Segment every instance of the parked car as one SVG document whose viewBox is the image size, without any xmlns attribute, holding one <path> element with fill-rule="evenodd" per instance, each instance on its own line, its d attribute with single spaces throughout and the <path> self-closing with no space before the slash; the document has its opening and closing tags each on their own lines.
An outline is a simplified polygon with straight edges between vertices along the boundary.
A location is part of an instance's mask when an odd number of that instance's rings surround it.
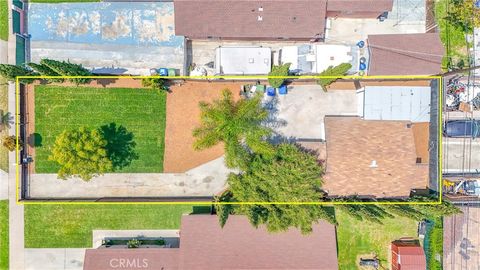
<svg viewBox="0 0 480 270">
<path fill-rule="evenodd" d="M 443 134 L 447 137 L 471 137 L 475 138 L 480 137 L 480 120 L 470 119 L 465 120 L 454 120 L 446 121 L 444 127 Z"/>
</svg>

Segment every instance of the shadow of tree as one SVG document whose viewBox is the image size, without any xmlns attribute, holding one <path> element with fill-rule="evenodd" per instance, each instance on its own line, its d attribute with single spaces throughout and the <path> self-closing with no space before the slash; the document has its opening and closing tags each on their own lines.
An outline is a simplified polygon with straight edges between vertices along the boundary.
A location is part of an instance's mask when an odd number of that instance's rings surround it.
<svg viewBox="0 0 480 270">
<path fill-rule="evenodd" d="M 34 133 L 30 135 L 28 139 L 28 144 L 32 147 L 42 147 L 43 145 L 43 138 L 41 134 L 37 133 Z"/>
<path fill-rule="evenodd" d="M 107 142 L 106 148 L 108 157 L 112 161 L 113 169 L 118 170 L 130 165 L 132 161 L 138 159 L 138 154 L 134 150 L 136 144 L 133 139 L 134 137 L 133 133 L 128 131 L 125 127 L 121 125 L 117 126 L 116 123 L 109 123 L 111 124 L 104 125 L 100 127 L 100 131 Z"/>
</svg>

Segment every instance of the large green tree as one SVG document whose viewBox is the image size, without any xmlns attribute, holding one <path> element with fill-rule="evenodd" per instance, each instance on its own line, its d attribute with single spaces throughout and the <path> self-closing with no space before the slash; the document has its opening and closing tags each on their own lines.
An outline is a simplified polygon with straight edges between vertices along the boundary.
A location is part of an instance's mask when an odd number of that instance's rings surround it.
<svg viewBox="0 0 480 270">
<path fill-rule="evenodd" d="M 475 0 L 452 0 L 448 10 L 446 20 L 450 22 L 451 24 L 460 28 L 466 32 L 471 32 L 476 27 L 480 27 L 480 8 L 475 7 Z"/>
<path fill-rule="evenodd" d="M 92 73 L 85 68 L 81 65 L 63 61 L 59 61 L 48 59 L 43 59 L 40 61 L 40 65 L 45 66 L 54 72 L 63 76 L 92 76 Z M 84 84 L 88 83 L 93 79 L 89 78 L 69 78 L 68 80 L 76 84 Z"/>
<path fill-rule="evenodd" d="M 261 96 L 257 95 L 250 99 L 241 99 L 235 102 L 231 91 L 225 89 L 222 93 L 222 98 L 209 103 L 200 102 L 201 116 L 201 125 L 192 132 L 195 138 L 194 148 L 198 150 L 209 148 L 222 142 L 224 143 L 226 162 L 227 166 L 231 168 L 239 168 L 243 170 L 247 169 L 251 156 L 251 152 L 267 155 L 273 154 L 273 148 L 269 143 L 265 141 L 265 137 L 271 134 L 271 130 L 263 126 L 262 122 L 266 120 L 268 116 L 268 112 L 261 106 Z"/>
<path fill-rule="evenodd" d="M 254 154 L 247 170 L 238 174 L 230 174 L 228 178 L 229 189 L 217 202 L 269 202 L 273 204 L 247 204 L 233 205 L 217 204 L 217 212 L 221 225 L 226 224 L 229 214 L 237 214 L 246 215 L 255 227 L 264 224 L 270 232 L 284 231 L 291 227 L 296 227 L 306 234 L 312 230 L 312 225 L 322 219 L 335 223 L 333 208 L 318 205 L 282 204 L 288 202 L 320 202 L 324 194 L 321 188 L 323 168 L 319 163 L 316 156 L 292 144 L 281 144 L 275 147 L 275 152 L 273 156 L 269 156 Z"/>
<path fill-rule="evenodd" d="M 324 91 L 328 91 L 326 87 L 337 80 L 342 76 L 345 76 L 352 66 L 350 63 L 343 63 L 336 66 L 330 66 L 325 70 L 318 75 L 321 76 L 329 76 L 326 78 L 318 78 L 317 83 L 321 86 Z"/>
<path fill-rule="evenodd" d="M 111 161 L 108 157 L 106 148 L 107 142 L 103 137 L 100 131 L 96 129 L 92 130 L 83 127 L 73 130 L 66 130 L 57 137 L 49 159 L 56 162 L 61 166 L 58 172 L 59 179 L 66 179 L 70 177 L 78 177 L 86 181 L 88 181 L 95 176 L 112 171 L 113 166 Z"/>
</svg>

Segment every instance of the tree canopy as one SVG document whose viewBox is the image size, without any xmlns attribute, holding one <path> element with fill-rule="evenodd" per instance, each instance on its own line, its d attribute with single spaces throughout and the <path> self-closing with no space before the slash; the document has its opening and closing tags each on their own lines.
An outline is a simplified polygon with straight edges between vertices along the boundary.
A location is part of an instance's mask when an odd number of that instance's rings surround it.
<svg viewBox="0 0 480 270">
<path fill-rule="evenodd" d="M 469 32 L 473 31 L 473 28 L 480 27 L 480 9 L 475 6 L 475 0 L 453 0 L 449 7 L 446 19 L 453 25 L 460 28 L 464 31 Z"/>
<path fill-rule="evenodd" d="M 336 66 L 330 66 L 325 70 L 318 75 L 321 76 L 334 76 L 336 77 L 328 78 L 318 78 L 317 83 L 321 86 L 324 91 L 327 91 L 327 86 L 339 79 L 340 76 L 345 76 L 352 66 L 350 63 L 343 63 Z"/>
<path fill-rule="evenodd" d="M 284 83 L 285 79 L 281 77 L 285 77 L 289 75 L 289 70 L 291 63 L 286 63 L 282 65 L 276 65 L 272 66 L 272 70 L 271 71 L 268 75 L 269 76 L 268 80 L 270 85 L 275 88 L 281 87 L 280 86 Z M 270 78 L 270 76 L 275 76 L 281 78 Z"/>
<path fill-rule="evenodd" d="M 85 68 L 81 65 L 67 62 L 48 59 L 42 59 L 39 64 L 48 68 L 52 71 L 60 75 L 65 76 L 92 76 L 92 73 Z M 87 78 L 70 78 L 69 81 L 76 84 L 84 84 L 88 83 L 93 79 Z"/>
<path fill-rule="evenodd" d="M 0 76 L 10 81 L 15 81 L 17 76 L 35 76 L 39 74 L 37 74 L 31 70 L 30 70 L 24 66 L 14 65 L 4 64 L 0 64 Z M 25 78 L 20 80 L 20 81 L 25 83 L 29 83 L 33 81 L 33 79 L 25 79 Z"/>
<path fill-rule="evenodd" d="M 271 130 L 261 125 L 268 117 L 268 112 L 261 105 L 261 96 L 257 95 L 250 99 L 242 99 L 234 102 L 232 92 L 225 88 L 222 93 L 222 98 L 209 103 L 200 102 L 201 116 L 201 125 L 192 132 L 195 138 L 194 148 L 198 150 L 206 149 L 223 142 L 225 146 L 225 155 L 227 167 L 236 168 L 247 169 L 251 156 L 251 151 L 270 156 L 273 152 L 273 147 L 263 138 L 271 134 Z"/>
<path fill-rule="evenodd" d="M 95 176 L 112 171 L 113 167 L 112 162 L 108 157 L 106 148 L 107 142 L 103 137 L 99 130 L 95 129 L 91 130 L 84 127 L 74 130 L 67 130 L 63 132 L 57 137 L 49 159 L 56 162 L 61 166 L 58 172 L 59 179 L 66 179 L 70 177 L 78 177 L 86 181 L 88 181 Z"/>
</svg>

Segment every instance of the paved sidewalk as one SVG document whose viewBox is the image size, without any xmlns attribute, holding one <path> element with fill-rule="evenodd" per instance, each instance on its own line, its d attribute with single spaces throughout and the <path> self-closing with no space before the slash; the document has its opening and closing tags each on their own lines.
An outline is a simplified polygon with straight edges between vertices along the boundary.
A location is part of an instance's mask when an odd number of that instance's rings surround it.
<svg viewBox="0 0 480 270">
<path fill-rule="evenodd" d="M 226 188 L 226 180 L 230 170 L 225 167 L 223 156 L 184 173 L 139 173 L 135 174 L 127 173 L 112 173 L 97 177 L 88 182 L 79 179 L 59 180 L 56 174 L 32 174 L 30 177 L 30 189 L 29 194 L 31 198 L 93 198 L 116 197 L 160 197 L 183 196 L 212 196 L 222 191 Z"/>
<path fill-rule="evenodd" d="M 15 152 L 10 152 L 9 157 L 9 178 L 9 187 L 8 191 L 9 203 L 9 261 L 10 269 L 15 270 L 20 270 L 24 269 L 24 206 L 17 204 L 16 191 L 16 179 L 15 175 L 16 169 L 16 161 Z M 8 91 L 9 105 L 9 110 L 16 119 L 16 115 L 13 113 L 15 106 L 15 84 L 9 84 Z M 15 135 L 15 130 L 13 127 L 10 131 L 10 135 Z"/>
<path fill-rule="evenodd" d="M 29 248 L 25 250 L 25 270 L 83 270 L 83 264 L 85 253 L 85 249 L 81 248 Z"/>
</svg>

